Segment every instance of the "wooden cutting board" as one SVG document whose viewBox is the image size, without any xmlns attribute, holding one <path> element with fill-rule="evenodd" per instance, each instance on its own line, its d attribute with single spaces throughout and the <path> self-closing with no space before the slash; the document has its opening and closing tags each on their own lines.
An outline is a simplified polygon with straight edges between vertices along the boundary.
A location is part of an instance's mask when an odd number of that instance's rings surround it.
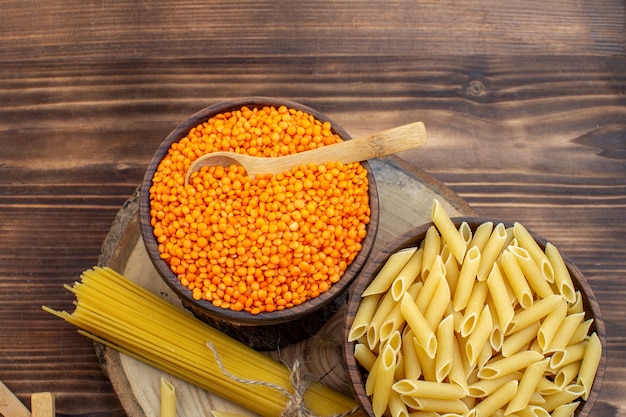
<svg viewBox="0 0 626 417">
<path fill-rule="evenodd" d="M 368 161 L 373 169 L 379 193 L 380 207 L 379 229 L 372 255 L 382 248 L 394 238 L 410 228 L 429 221 L 433 199 L 438 199 L 450 216 L 473 216 L 477 215 L 460 197 L 425 173 L 405 163 L 396 156 Z M 226 411 L 253 416 L 250 412 L 205 391 L 101 345 L 95 344 L 104 371 L 109 378 L 125 410 L 129 417 L 158 417 L 160 413 L 160 380 L 162 376 L 168 379 L 176 389 L 178 417 L 210 416 L 210 410 Z M 109 266 L 174 304 L 181 305 L 175 295 L 159 277 L 149 259 L 141 238 L 138 215 L 138 201 L 139 189 L 121 208 L 103 245 L 99 264 Z M 288 364 L 292 363 L 296 358 L 300 360 L 307 375 L 339 391 L 352 395 L 341 355 L 341 340 L 344 309 L 340 309 L 315 336 L 301 342 L 267 354 Z"/>
</svg>

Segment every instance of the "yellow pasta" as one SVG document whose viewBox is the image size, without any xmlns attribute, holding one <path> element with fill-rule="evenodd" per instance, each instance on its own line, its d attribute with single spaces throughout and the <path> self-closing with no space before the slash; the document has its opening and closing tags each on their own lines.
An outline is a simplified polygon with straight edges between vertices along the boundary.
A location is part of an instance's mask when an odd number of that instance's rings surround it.
<svg viewBox="0 0 626 417">
<path fill-rule="evenodd" d="M 487 279 L 487 284 L 498 318 L 499 325 L 503 332 L 506 332 L 514 315 L 514 311 L 503 276 L 497 263 L 494 263 L 493 267 Z"/>
<path fill-rule="evenodd" d="M 536 391 L 536 388 L 548 365 L 549 359 L 547 358 L 533 363 L 527 366 L 519 383 L 515 397 L 511 399 L 505 411 L 505 414 L 510 414 L 521 410 L 525 408 L 530 404 L 531 398 Z"/>
<path fill-rule="evenodd" d="M 360 303 L 348 336 L 349 341 L 354 341 L 365 335 L 373 317 L 376 311 L 377 306 L 381 297 L 380 293 L 362 297 L 362 298 Z"/>
<path fill-rule="evenodd" d="M 580 366 L 580 371 L 577 380 L 577 384 L 582 386 L 584 389 L 584 393 L 581 397 L 585 400 L 588 399 L 599 364 L 602 353 L 602 348 L 597 333 L 593 332 L 590 337 Z"/>
<path fill-rule="evenodd" d="M 494 264 L 500 255 L 505 244 L 508 239 L 508 235 L 505 227 L 502 223 L 498 223 L 495 227 L 486 243 L 484 248 L 481 252 L 481 258 L 479 267 L 477 273 L 477 277 L 479 281 L 485 281 Z"/>
<path fill-rule="evenodd" d="M 365 344 L 360 343 L 355 346 L 354 356 L 358 363 L 365 369 L 369 372 L 372 370 L 375 364 L 377 357 Z"/>
<path fill-rule="evenodd" d="M 392 297 L 395 301 L 399 301 L 404 293 L 413 283 L 419 275 L 422 264 L 422 257 L 423 251 L 420 249 L 412 255 L 393 281 L 391 285 L 390 290 Z"/>
<path fill-rule="evenodd" d="M 576 299 L 576 291 L 569 272 L 559 251 L 554 245 L 548 242 L 545 247 L 545 253 L 554 270 L 554 283 L 560 294 L 565 298 L 568 303 L 574 303 Z"/>
<path fill-rule="evenodd" d="M 572 417 L 575 411 L 580 403 L 579 401 L 573 401 L 575 402 L 568 403 L 561 405 L 557 406 L 550 415 L 550 417 Z"/>
<path fill-rule="evenodd" d="M 460 232 L 455 226 L 437 199 L 436 198 L 433 202 L 431 213 L 432 220 L 441 235 L 442 239 L 447 243 L 456 260 L 460 263 L 463 261 L 466 250 L 466 242 Z"/>
<path fill-rule="evenodd" d="M 406 264 L 411 257 L 418 249 L 416 246 L 415 247 L 403 249 L 392 254 L 390 256 L 376 276 L 373 280 L 363 292 L 362 297 L 383 293 L 387 291 L 398 274 Z"/>
<path fill-rule="evenodd" d="M 391 387 L 393 382 L 396 362 L 396 353 L 393 348 L 387 345 L 381 353 L 374 382 L 374 389 L 372 395 L 372 406 L 375 416 L 378 417 L 382 416 L 387 407 L 391 392 Z"/>
<path fill-rule="evenodd" d="M 431 359 L 434 358 L 437 348 L 437 343 L 436 336 L 421 312 L 415 303 L 408 294 L 405 294 L 402 299 L 401 304 L 401 311 L 408 325 L 413 332 L 417 341 Z"/>
<path fill-rule="evenodd" d="M 530 286 L 539 296 L 544 298 L 554 294 L 554 293 L 548 281 L 546 281 L 543 273 L 530 255 L 527 250 L 521 247 L 512 247 L 508 249 L 514 256 L 526 278 Z"/>
<path fill-rule="evenodd" d="M 387 292 L 382 297 L 377 306 L 377 308 L 371 320 L 366 333 L 367 341 L 370 349 L 374 349 L 380 341 L 380 330 L 383 323 L 387 317 L 391 314 L 395 307 L 396 303 L 392 296 L 391 292 Z"/>
<path fill-rule="evenodd" d="M 518 222 L 515 222 L 513 228 L 513 234 L 519 246 L 525 249 L 539 268 L 547 282 L 552 283 L 554 282 L 555 275 L 553 266 L 549 260 L 546 254 L 537 243 L 536 241 L 524 226 Z"/>
<path fill-rule="evenodd" d="M 432 215 L 440 219 L 428 231 L 418 250 L 422 263 L 416 276 L 411 279 L 398 274 L 376 305 L 387 313 L 381 327 L 374 312 L 367 335 L 376 325 L 379 337 L 372 349 L 364 349 L 358 354 L 365 370 L 371 368 L 366 383 L 366 392 L 373 393 L 372 373 L 378 380 L 382 359 L 375 349 L 395 351 L 396 369 L 386 411 L 379 405 L 378 411 L 387 415 L 408 417 L 461 416 L 549 416 L 552 411 L 559 416 L 575 409 L 579 399 L 587 399 L 600 362 L 601 348 L 598 335 L 588 333 L 593 320 L 584 321 L 584 311 L 580 291 L 575 291 L 563 259 L 551 244 L 540 254 L 541 249 L 521 223 L 507 229 L 503 224 L 484 223 L 473 230 L 464 222 L 456 229 L 450 228 L 451 220 L 435 202 Z M 460 261 L 454 255 L 455 247 L 465 247 L 464 255 Z M 389 304 L 389 293 L 395 294 L 394 307 Z M 365 340 L 361 336 L 357 345 Z"/>
<path fill-rule="evenodd" d="M 474 284 L 475 285 L 477 273 L 481 262 L 481 254 L 477 247 L 472 247 L 467 252 L 459 273 L 457 284 L 454 295 L 453 302 L 454 310 L 459 311 L 466 307 L 469 301 Z"/>
<path fill-rule="evenodd" d="M 451 369 L 453 357 L 453 351 L 456 340 L 454 336 L 454 319 L 452 315 L 448 315 L 445 319 L 441 320 L 436 333 L 438 343 L 438 347 L 435 358 L 436 372 L 436 378 L 437 382 L 442 382 L 448 375 Z"/>
<path fill-rule="evenodd" d="M 504 275 L 513 291 L 520 306 L 524 308 L 527 308 L 531 306 L 533 302 L 533 294 L 523 273 L 513 254 L 509 249 L 503 251 L 500 258 L 500 262 Z"/>
<path fill-rule="evenodd" d="M 176 392 L 174 386 L 168 380 L 161 376 L 160 383 L 160 417 L 176 417 Z"/>
<path fill-rule="evenodd" d="M 291 389 L 291 371 L 284 365 L 236 341 L 196 319 L 187 312 L 170 304 L 109 268 L 96 268 L 83 272 L 80 283 L 65 287 L 77 295 L 74 313 L 58 312 L 44 306 L 44 310 L 59 317 L 80 328 L 79 333 L 136 359 L 240 405 L 262 416 L 275 416 L 281 414 L 290 399 L 283 392 L 269 386 L 243 383 L 234 380 L 221 369 L 206 343 L 213 347 L 224 367 L 231 374 L 255 381 L 260 381 L 280 387 L 287 392 Z M 330 415 L 346 412 L 356 407 L 353 399 L 338 393 L 313 381 L 304 394 L 306 406 L 317 415 Z"/>
</svg>

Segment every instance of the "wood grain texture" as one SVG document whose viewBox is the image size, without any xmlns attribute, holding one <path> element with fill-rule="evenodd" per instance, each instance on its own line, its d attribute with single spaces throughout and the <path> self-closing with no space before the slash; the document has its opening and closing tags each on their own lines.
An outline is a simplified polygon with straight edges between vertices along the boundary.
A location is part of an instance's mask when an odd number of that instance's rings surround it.
<svg viewBox="0 0 626 417">
<path fill-rule="evenodd" d="M 178 123 L 201 108 L 231 98 L 254 95 L 277 96 L 299 101 L 327 114 L 354 136 L 424 119 L 430 136 L 426 147 L 399 155 L 458 192 L 480 215 L 519 221 L 556 243 L 585 274 L 607 316 L 608 362 L 605 383 L 592 416 L 616 416 L 626 412 L 626 341 L 626 312 L 624 308 L 626 176 L 626 55 L 625 4 L 616 0 L 529 2 L 481 1 L 310 2 L 297 8 L 286 2 L 90 1 L 3 1 L 0 22 L 0 307 L 0 379 L 24 401 L 35 391 L 55 391 L 59 413 L 102 409 L 124 414 L 107 378 L 103 376 L 91 344 L 66 325 L 40 311 L 43 303 L 70 310 L 72 296 L 60 287 L 97 262 L 102 243 L 118 210 L 135 190 L 157 145 Z"/>
</svg>

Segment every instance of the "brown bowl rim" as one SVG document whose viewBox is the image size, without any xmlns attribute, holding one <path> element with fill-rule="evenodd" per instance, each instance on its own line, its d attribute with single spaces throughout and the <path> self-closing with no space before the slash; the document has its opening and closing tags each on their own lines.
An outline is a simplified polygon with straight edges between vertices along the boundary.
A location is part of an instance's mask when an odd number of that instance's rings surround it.
<svg viewBox="0 0 626 417">
<path fill-rule="evenodd" d="M 367 286 L 374 278 L 390 255 L 401 249 L 408 248 L 420 244 L 428 229 L 435 223 L 429 222 L 410 229 L 394 239 L 376 254 L 372 256 L 350 288 L 348 296 L 348 303 L 343 326 L 342 353 L 352 391 L 361 409 L 369 416 L 374 416 L 370 399 L 365 393 L 363 373 L 354 356 L 354 348 L 357 342 L 348 342 L 348 336 L 361 295 Z M 566 255 L 560 252 L 571 275 L 575 288 L 581 291 L 586 318 L 594 317 L 590 331 L 596 331 L 602 346 L 602 355 L 591 392 L 586 401 L 580 400 L 584 404 L 576 409 L 574 416 L 579 417 L 588 417 L 598 397 L 604 378 L 607 359 L 606 331 L 599 304 L 591 287 L 581 272 Z M 515 223 L 480 217 L 452 217 L 452 221 L 457 227 L 464 222 L 468 223 L 472 230 L 484 222 L 503 223 L 506 228 L 511 227 Z M 544 249 L 548 240 L 531 230 L 527 230 Z"/>
<path fill-rule="evenodd" d="M 343 140 L 348 140 L 352 137 L 340 126 L 330 118 L 317 110 L 291 100 L 259 96 L 241 98 L 220 102 L 201 109 L 174 128 L 157 149 L 145 173 L 140 190 L 139 209 L 141 234 L 150 259 L 157 272 L 190 310 L 198 309 L 213 318 L 237 325 L 263 325 L 284 323 L 302 318 L 315 312 L 332 302 L 349 288 L 364 266 L 374 245 L 377 232 L 379 212 L 379 198 L 375 179 L 370 165 L 366 161 L 360 162 L 366 170 L 369 185 L 370 223 L 366 226 L 367 234 L 362 243 L 362 249 L 337 283 L 333 284 L 328 291 L 297 306 L 281 310 L 253 315 L 245 311 L 236 311 L 213 306 L 210 302 L 203 300 L 194 300 L 189 290 L 181 284 L 176 276 L 169 268 L 166 262 L 160 258 L 157 244 L 150 221 L 150 199 L 149 192 L 154 174 L 160 162 L 172 144 L 182 138 L 194 127 L 213 116 L 220 113 L 237 110 L 243 107 L 284 106 L 306 112 L 323 122 L 330 122 L 334 133 L 338 134 Z"/>
</svg>

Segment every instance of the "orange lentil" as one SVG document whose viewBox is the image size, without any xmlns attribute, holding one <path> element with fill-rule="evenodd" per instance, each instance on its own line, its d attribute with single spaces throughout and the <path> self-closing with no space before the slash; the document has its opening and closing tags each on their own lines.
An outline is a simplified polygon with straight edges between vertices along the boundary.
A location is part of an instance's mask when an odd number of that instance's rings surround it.
<svg viewBox="0 0 626 417">
<path fill-rule="evenodd" d="M 258 175 L 255 179 L 247 176 L 237 166 L 204 168 L 192 176 L 189 185 L 184 185 L 184 177 L 191 163 L 200 155 L 220 150 L 270 157 L 296 153 L 341 141 L 328 122 L 321 122 L 305 112 L 281 106 L 267 108 L 243 108 L 217 115 L 191 129 L 187 135 L 172 146 L 157 168 L 150 191 L 151 209 L 151 222 L 161 255 L 184 286 L 189 288 L 194 299 L 204 299 L 219 307 L 256 314 L 280 310 L 298 305 L 329 290 L 355 258 L 365 237 L 370 213 L 366 172 L 360 163 L 346 164 L 305 165 L 279 175 Z"/>
</svg>

